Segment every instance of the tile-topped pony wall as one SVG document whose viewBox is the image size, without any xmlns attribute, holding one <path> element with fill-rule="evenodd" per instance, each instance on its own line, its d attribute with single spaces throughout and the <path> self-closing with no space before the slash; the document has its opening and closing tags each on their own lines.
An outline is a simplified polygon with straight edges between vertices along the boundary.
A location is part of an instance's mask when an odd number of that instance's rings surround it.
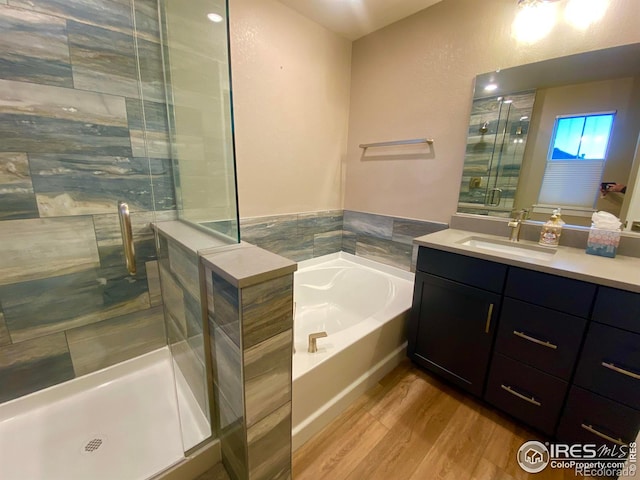
<svg viewBox="0 0 640 480">
<path fill-rule="evenodd" d="M 154 236 L 148 225 L 151 221 L 175 219 L 175 195 L 172 180 L 157 9 L 155 0 L 135 0 L 135 18 L 130 1 L 96 0 L 0 0 L 0 386 L 1 402 L 83 375 L 166 344 Z M 125 267 L 117 213 L 117 200 L 127 201 L 131 209 L 138 273 L 130 277 Z"/>
</svg>

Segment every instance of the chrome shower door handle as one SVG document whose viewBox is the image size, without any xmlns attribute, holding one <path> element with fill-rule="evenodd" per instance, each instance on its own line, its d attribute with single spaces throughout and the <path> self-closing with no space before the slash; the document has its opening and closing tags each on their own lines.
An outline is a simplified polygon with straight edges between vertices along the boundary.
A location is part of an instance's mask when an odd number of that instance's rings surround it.
<svg viewBox="0 0 640 480">
<path fill-rule="evenodd" d="M 135 254 L 130 216 L 128 205 L 127 203 L 120 201 L 118 204 L 118 213 L 122 239 L 127 269 L 130 275 L 136 275 L 137 271 L 136 266 Z"/>
</svg>

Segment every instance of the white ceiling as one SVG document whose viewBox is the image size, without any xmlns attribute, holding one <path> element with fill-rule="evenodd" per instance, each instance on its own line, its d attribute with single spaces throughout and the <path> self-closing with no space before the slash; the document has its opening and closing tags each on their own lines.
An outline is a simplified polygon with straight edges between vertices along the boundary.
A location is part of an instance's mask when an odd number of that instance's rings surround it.
<svg viewBox="0 0 640 480">
<path fill-rule="evenodd" d="M 282 3 L 297 11 L 304 16 L 349 39 L 354 40 L 415 13 L 441 1 L 442 0 L 278 0 Z"/>
</svg>

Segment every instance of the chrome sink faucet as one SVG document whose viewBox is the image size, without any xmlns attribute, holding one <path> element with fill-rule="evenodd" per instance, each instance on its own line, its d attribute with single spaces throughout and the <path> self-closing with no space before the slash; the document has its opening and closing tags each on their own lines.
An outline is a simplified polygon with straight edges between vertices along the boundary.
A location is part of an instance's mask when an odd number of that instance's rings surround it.
<svg viewBox="0 0 640 480">
<path fill-rule="evenodd" d="M 525 208 L 517 212 L 516 217 L 508 222 L 508 227 L 511 229 L 509 237 L 509 240 L 513 242 L 518 242 L 520 238 L 520 232 L 521 224 L 526 218 L 528 212 Z"/>
</svg>

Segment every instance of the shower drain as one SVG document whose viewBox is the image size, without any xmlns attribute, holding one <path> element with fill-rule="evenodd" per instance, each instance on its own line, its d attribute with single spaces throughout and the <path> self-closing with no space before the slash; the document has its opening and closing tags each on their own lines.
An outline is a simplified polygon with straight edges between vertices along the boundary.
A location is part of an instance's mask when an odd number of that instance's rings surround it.
<svg viewBox="0 0 640 480">
<path fill-rule="evenodd" d="M 106 441 L 106 436 L 102 435 L 94 435 L 84 442 L 83 443 L 80 450 L 82 454 L 86 455 L 95 453 L 103 446 Z"/>
</svg>

